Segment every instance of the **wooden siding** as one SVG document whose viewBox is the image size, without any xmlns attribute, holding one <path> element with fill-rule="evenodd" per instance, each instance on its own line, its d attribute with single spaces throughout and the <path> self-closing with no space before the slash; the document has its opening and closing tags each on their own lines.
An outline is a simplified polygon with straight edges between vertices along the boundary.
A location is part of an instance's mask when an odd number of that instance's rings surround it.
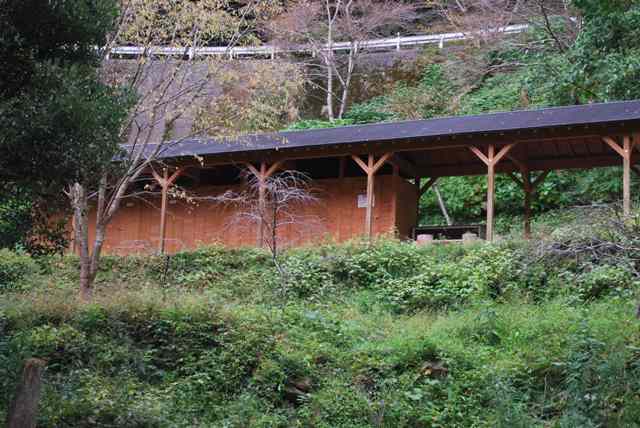
<svg viewBox="0 0 640 428">
<path fill-rule="evenodd" d="M 325 179 L 313 181 L 312 187 L 318 201 L 305 209 L 303 215 L 306 220 L 301 226 L 282 228 L 280 242 L 288 246 L 321 241 L 343 241 L 365 235 L 365 207 L 358 207 L 358 195 L 366 195 L 366 177 L 349 177 L 341 179 Z M 239 221 L 235 208 L 204 200 L 188 203 L 182 200 L 170 199 L 167 210 L 166 253 L 172 253 L 214 243 L 235 247 L 256 245 L 257 230 L 255 226 Z M 125 200 L 122 207 L 108 227 L 104 251 L 109 254 L 153 253 L 158 249 L 160 230 L 160 197 L 146 200 Z M 393 177 L 389 175 L 377 175 L 375 179 L 375 192 L 373 216 L 374 235 L 386 234 L 397 231 L 400 236 L 409 236 L 411 228 L 415 225 L 417 194 L 413 184 L 398 178 L 396 197 L 394 197 Z M 200 196 L 214 196 L 229 190 L 239 190 L 238 186 L 199 187 L 194 191 Z M 90 240 L 94 235 L 94 226 L 90 226 Z"/>
</svg>

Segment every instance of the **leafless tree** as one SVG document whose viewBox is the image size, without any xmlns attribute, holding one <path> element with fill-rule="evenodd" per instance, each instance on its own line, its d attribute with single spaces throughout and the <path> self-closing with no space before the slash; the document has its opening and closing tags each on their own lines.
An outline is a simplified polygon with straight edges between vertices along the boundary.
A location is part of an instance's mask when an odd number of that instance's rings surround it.
<svg viewBox="0 0 640 428">
<path fill-rule="evenodd" d="M 386 35 L 392 29 L 399 29 L 415 17 L 413 4 L 390 0 L 299 0 L 289 6 L 283 14 L 268 23 L 268 28 L 274 39 L 274 43 L 278 44 L 285 48 L 289 46 L 304 46 L 318 61 L 306 63 L 310 71 L 310 82 L 319 75 L 325 83 L 320 87 L 326 92 L 326 112 L 331 121 L 344 115 L 349 101 L 350 89 L 354 74 L 361 61 L 362 54 L 366 51 L 366 40 Z M 345 53 L 333 51 L 337 43 L 346 43 Z"/>
<path fill-rule="evenodd" d="M 153 164 L 161 162 L 162 155 L 186 138 L 192 136 L 194 110 L 212 95 L 211 83 L 218 68 L 204 61 L 196 60 L 189 52 L 203 43 L 204 35 L 223 34 L 230 48 L 245 36 L 244 18 L 264 7 L 266 1 L 247 1 L 238 12 L 234 21 L 220 20 L 220 12 L 226 8 L 228 2 L 221 0 L 209 0 L 201 2 L 175 2 L 171 0 L 122 0 L 119 23 L 102 51 L 103 57 L 102 77 L 106 83 L 126 89 L 137 96 L 137 100 L 128 112 L 127 118 L 119 133 L 124 150 L 116 159 L 117 166 L 107 165 L 100 171 L 94 171 L 99 185 L 93 187 L 78 181 L 65 190 L 73 209 L 74 244 L 80 259 L 80 298 L 85 301 L 90 300 L 108 227 L 125 198 L 138 196 L 139 182 L 145 178 Z M 125 42 L 134 43 L 144 48 L 144 55 L 133 61 L 109 59 L 111 47 Z M 153 54 L 153 48 L 159 45 L 184 49 L 185 59 L 175 60 Z M 90 241 L 90 224 L 94 224 L 94 240 Z"/>
<path fill-rule="evenodd" d="M 318 200 L 310 186 L 310 178 L 303 173 L 291 170 L 287 170 L 264 178 L 250 171 L 245 174 L 246 185 L 241 192 L 227 192 L 220 196 L 215 197 L 215 201 L 233 207 L 237 213 L 232 217 L 230 226 L 245 228 L 249 230 L 258 230 L 258 241 L 260 245 L 267 248 L 284 284 L 287 279 L 287 273 L 280 260 L 281 250 L 311 237 L 322 229 L 322 223 L 318 216 L 306 213 Z"/>
</svg>

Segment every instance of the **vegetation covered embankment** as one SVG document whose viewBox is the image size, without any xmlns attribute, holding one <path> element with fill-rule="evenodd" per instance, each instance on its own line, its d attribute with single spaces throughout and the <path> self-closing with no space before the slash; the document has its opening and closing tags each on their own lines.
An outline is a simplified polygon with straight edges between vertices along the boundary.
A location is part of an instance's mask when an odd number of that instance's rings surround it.
<svg viewBox="0 0 640 428">
<path fill-rule="evenodd" d="M 281 256 L 288 276 L 283 282 L 267 253 L 253 249 L 229 250 L 211 247 L 165 259 L 156 257 L 107 258 L 100 271 L 93 304 L 77 303 L 77 262 L 68 257 L 35 262 L 26 256 L 5 251 L 0 256 L 0 408 L 5 412 L 25 357 L 38 357 L 47 361 L 38 426 L 82 426 L 229 426 L 408 427 L 463 426 L 635 426 L 640 419 L 640 337 L 636 315 L 640 237 L 638 221 L 619 222 L 609 212 L 579 217 L 593 219 L 585 224 L 546 229 L 545 238 L 525 243 L 511 238 L 494 245 L 417 247 L 413 244 L 383 239 L 370 246 L 359 243 L 293 250 Z"/>
</svg>

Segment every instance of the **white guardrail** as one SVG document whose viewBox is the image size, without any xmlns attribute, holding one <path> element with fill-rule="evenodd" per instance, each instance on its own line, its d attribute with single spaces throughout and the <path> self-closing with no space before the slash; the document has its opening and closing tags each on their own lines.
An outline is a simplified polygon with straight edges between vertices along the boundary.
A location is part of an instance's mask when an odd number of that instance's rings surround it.
<svg viewBox="0 0 640 428">
<path fill-rule="evenodd" d="M 278 53 L 303 53 L 311 54 L 311 49 L 304 46 L 284 49 L 269 45 L 245 47 L 238 46 L 230 47 L 203 47 L 199 48 L 183 47 L 158 47 L 146 48 L 138 46 L 118 46 L 111 49 L 111 55 L 136 57 L 142 55 L 175 56 L 188 57 L 192 58 L 196 56 L 228 56 L 232 58 L 237 58 L 257 56 L 274 58 Z M 530 27 L 527 23 L 471 33 L 464 33 L 460 32 L 437 34 L 409 36 L 367 40 L 359 44 L 360 49 L 375 50 L 387 50 L 391 49 L 400 50 L 404 47 L 433 44 L 438 44 L 441 50 L 446 42 L 472 39 L 476 35 L 496 33 L 511 34 L 524 32 Z M 336 42 L 330 47 L 334 51 L 347 51 L 351 49 L 351 44 L 347 42 Z M 330 49 L 326 45 L 324 49 Z"/>
</svg>

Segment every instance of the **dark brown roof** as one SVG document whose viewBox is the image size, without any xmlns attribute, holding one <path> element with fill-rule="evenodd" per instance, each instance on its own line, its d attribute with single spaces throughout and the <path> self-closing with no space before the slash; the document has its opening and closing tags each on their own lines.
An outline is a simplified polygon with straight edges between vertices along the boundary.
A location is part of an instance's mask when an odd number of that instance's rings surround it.
<svg viewBox="0 0 640 428">
<path fill-rule="evenodd" d="M 499 143 L 547 138 L 552 138 L 556 135 L 569 135 L 575 137 L 595 135 L 612 135 L 629 130 L 640 131 L 640 101 L 627 101 L 541 109 L 433 119 L 349 126 L 333 128 L 248 135 L 232 139 L 199 138 L 187 139 L 168 145 L 161 156 L 165 159 L 196 155 L 206 157 L 231 159 L 241 154 L 259 157 L 275 152 L 287 153 L 293 156 L 300 151 L 321 151 L 331 148 L 335 150 L 348 147 L 356 153 L 361 146 L 363 154 L 372 145 L 388 143 L 393 145 L 386 150 L 395 150 L 397 143 L 399 150 L 426 149 L 435 144 L 450 144 L 454 142 L 471 142 L 475 144 L 491 141 Z"/>
</svg>

